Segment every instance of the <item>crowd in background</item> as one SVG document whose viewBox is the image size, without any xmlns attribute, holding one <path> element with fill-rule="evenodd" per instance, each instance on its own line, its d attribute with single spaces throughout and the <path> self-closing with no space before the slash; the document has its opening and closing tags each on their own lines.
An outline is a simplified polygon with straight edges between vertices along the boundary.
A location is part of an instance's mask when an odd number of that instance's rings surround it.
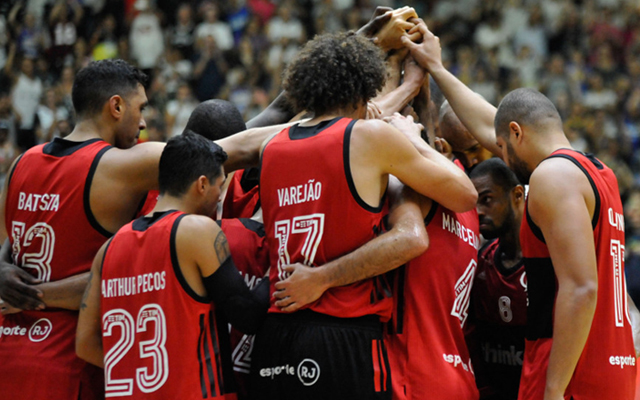
<svg viewBox="0 0 640 400">
<path fill-rule="evenodd" d="M 504 94 L 517 87 L 530 87 L 540 90 L 555 103 L 564 121 L 565 131 L 574 148 L 595 154 L 616 172 L 625 206 L 627 242 L 626 255 L 630 289 L 640 286 L 640 78 L 640 6 L 636 0 L 441 0 L 437 1 L 395 0 L 182 0 L 7 0 L 0 3 L 0 174 L 4 175 L 14 157 L 29 147 L 69 133 L 75 125 L 70 93 L 75 72 L 91 61 L 108 58 L 122 58 L 142 68 L 151 77 L 147 92 L 150 104 L 146 111 L 147 130 L 140 135 L 142 140 L 164 140 L 182 131 L 192 110 L 201 101 L 215 97 L 233 101 L 247 120 L 265 108 L 280 90 L 282 71 L 303 43 L 315 34 L 360 28 L 371 16 L 376 6 L 412 6 L 441 41 L 445 66 L 475 91 L 496 106 Z"/>
</svg>

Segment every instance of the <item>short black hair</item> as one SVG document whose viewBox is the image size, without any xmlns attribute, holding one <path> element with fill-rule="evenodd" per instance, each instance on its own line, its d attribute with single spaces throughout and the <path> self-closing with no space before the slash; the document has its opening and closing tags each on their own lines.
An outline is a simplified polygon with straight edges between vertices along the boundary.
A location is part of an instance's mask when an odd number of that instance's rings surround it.
<svg viewBox="0 0 640 400">
<path fill-rule="evenodd" d="M 159 185 L 160 193 L 178 197 L 184 195 L 191 184 L 204 174 L 211 183 L 220 176 L 222 172 L 221 167 L 227 159 L 227 155 L 221 147 L 213 142 L 191 131 L 187 130 L 180 135 L 170 138 L 161 155 L 159 167 Z"/>
<path fill-rule="evenodd" d="M 147 77 L 142 71 L 122 60 L 102 60 L 92 62 L 78 72 L 74 80 L 72 91 L 72 100 L 76 113 L 80 117 L 91 116 L 100 112 L 108 99 L 115 95 L 119 95 L 123 97 L 136 90 L 139 84 L 145 86 L 147 82 Z"/>
<path fill-rule="evenodd" d="M 318 116 L 334 111 L 365 104 L 383 87 L 386 77 L 384 55 L 381 49 L 364 37 L 351 32 L 346 32 L 325 34 L 317 36 L 304 47 L 290 63 L 284 73 L 283 85 L 287 99 L 296 112 L 307 111 L 313 112 Z"/>
<path fill-rule="evenodd" d="M 246 125 L 237 107 L 231 102 L 219 99 L 213 99 L 202 102 L 195 108 L 191 114 L 187 124 L 185 130 L 189 130 L 201 135 L 210 140 L 219 140 L 237 133 L 246 129 Z"/>
<path fill-rule="evenodd" d="M 529 126 L 536 128 L 543 133 L 545 129 L 551 127 L 562 130 L 562 123 L 561 118 L 554 104 L 548 98 L 538 91 L 530 88 L 521 88 L 512 91 L 505 96 L 499 105 L 495 116 L 494 123 L 496 134 L 503 136 L 508 135 L 510 122 L 515 121 L 522 125 Z"/>
<path fill-rule="evenodd" d="M 470 171 L 470 178 L 472 179 L 488 175 L 496 186 L 501 187 L 504 191 L 506 193 L 510 191 L 515 187 L 521 184 L 515 174 L 505 163 L 501 158 L 493 157 L 478 164 Z"/>
</svg>

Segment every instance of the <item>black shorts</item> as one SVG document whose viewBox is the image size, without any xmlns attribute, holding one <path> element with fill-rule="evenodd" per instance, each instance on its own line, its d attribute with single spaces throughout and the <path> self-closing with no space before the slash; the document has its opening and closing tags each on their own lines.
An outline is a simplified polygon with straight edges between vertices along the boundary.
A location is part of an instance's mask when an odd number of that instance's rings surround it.
<svg viewBox="0 0 640 400">
<path fill-rule="evenodd" d="M 382 338 L 382 327 L 378 316 L 366 316 L 358 318 L 338 318 L 305 310 L 290 314 L 269 314 L 263 326 L 256 336 L 252 357 L 250 394 L 252 399 L 305 400 L 322 399 L 391 399 L 391 378 L 386 350 Z"/>
</svg>

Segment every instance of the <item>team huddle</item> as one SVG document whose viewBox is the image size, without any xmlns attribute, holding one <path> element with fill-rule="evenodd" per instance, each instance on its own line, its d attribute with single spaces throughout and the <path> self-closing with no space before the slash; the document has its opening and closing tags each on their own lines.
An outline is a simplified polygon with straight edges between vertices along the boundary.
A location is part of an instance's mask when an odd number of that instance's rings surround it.
<svg viewBox="0 0 640 400">
<path fill-rule="evenodd" d="M 195 109 L 183 133 L 165 143 L 136 141 L 145 127 L 146 75 L 120 59 L 94 62 L 78 72 L 71 92 L 78 122 L 71 134 L 28 150 L 12 164 L 0 200 L 0 234 L 6 239 L 0 250 L 0 352 L 1 398 L 21 399 L 98 399 L 108 397 L 168 399 L 515 399 L 532 400 L 635 399 L 636 363 L 632 323 L 637 311 L 627 295 L 624 274 L 624 222 L 617 181 L 611 169 L 593 156 L 572 150 L 553 102 L 533 89 L 514 89 L 495 108 L 443 67 L 439 41 L 411 8 L 379 9 L 360 31 L 320 35 L 308 42 L 285 69 L 282 95 L 247 124 L 231 103 L 209 99 Z"/>
</svg>

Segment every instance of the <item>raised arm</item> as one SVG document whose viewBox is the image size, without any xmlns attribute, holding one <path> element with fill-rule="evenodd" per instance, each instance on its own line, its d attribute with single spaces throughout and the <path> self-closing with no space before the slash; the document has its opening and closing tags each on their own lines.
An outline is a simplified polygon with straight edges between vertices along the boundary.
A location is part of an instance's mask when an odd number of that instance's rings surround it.
<svg viewBox="0 0 640 400">
<path fill-rule="evenodd" d="M 528 205 L 531 218 L 540 227 L 548 247 L 558 284 L 558 289 L 555 304 L 553 327 L 553 340 L 549 360 L 546 381 L 545 400 L 561 400 L 572 376 L 589 334 L 596 306 L 598 281 L 597 274 L 597 265 L 591 218 L 595 201 L 595 197 L 586 176 L 569 161 L 561 159 L 550 159 L 539 165 L 531 178 Z M 558 201 L 561 195 L 563 201 Z"/>
<path fill-rule="evenodd" d="M 104 358 L 102 342 L 102 323 L 100 303 L 101 295 L 101 273 L 105 250 L 108 245 L 109 241 L 103 245 L 95 256 L 91 270 L 89 274 L 88 284 L 84 292 L 81 303 L 76 334 L 76 352 L 78 357 L 92 364 L 102 368 L 104 367 Z"/>
<path fill-rule="evenodd" d="M 404 59 L 402 70 L 404 70 L 404 81 L 398 86 L 386 93 L 378 96 L 372 100 L 375 104 L 379 111 L 378 119 L 391 116 L 396 112 L 400 112 L 420 91 L 425 80 L 425 70 L 415 62 L 411 56 Z"/>
<path fill-rule="evenodd" d="M 392 199 L 392 208 L 388 218 L 391 230 L 373 239 L 354 251 L 317 268 L 307 266 L 301 263 L 286 266 L 282 269 L 290 274 L 288 278 L 275 283 L 276 305 L 286 312 L 293 312 L 315 301 L 329 288 L 346 285 L 388 272 L 422 254 L 430 246 L 423 219 L 420 201 L 430 201 L 422 198 L 409 188 L 403 185 L 396 179 L 392 179 L 389 186 L 389 193 Z"/>
<path fill-rule="evenodd" d="M 427 27 L 423 20 L 418 20 L 417 25 L 408 34 L 419 32 L 423 38 L 421 43 L 417 44 L 412 41 L 410 36 L 404 36 L 401 41 L 410 51 L 414 58 L 423 68 L 427 69 L 441 90 L 460 120 L 479 143 L 497 156 L 502 157 L 502 153 L 496 142 L 494 123 L 496 108 L 479 95 L 473 91 L 447 70 L 442 63 L 440 41 Z"/>
</svg>

